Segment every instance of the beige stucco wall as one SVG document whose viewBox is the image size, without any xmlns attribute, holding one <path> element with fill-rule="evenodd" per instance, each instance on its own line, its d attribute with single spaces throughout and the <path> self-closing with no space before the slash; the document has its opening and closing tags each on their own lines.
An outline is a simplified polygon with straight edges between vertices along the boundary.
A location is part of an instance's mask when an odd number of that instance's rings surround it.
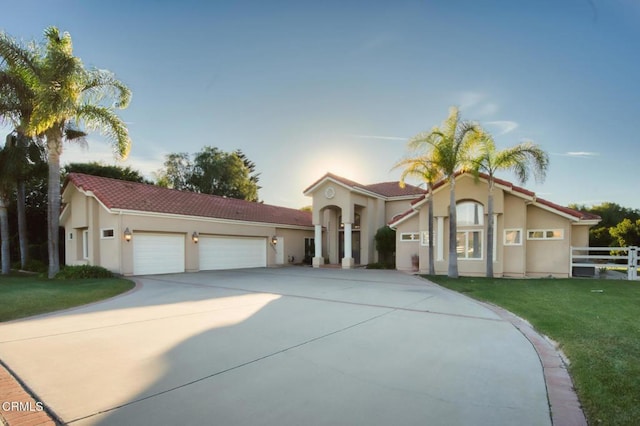
<svg viewBox="0 0 640 426">
<path fill-rule="evenodd" d="M 396 230 L 396 269 L 403 271 L 414 271 L 412 263 L 412 256 L 420 253 L 420 241 L 401 241 L 401 233 L 408 233 L 419 232 L 419 215 L 415 215 L 401 223 Z M 427 265 L 426 264 L 427 258 L 423 258 L 421 263 L 425 263 L 425 265 L 420 264 L 421 268 Z"/>
<path fill-rule="evenodd" d="M 572 238 L 572 227 L 569 220 L 558 215 L 533 205 L 527 206 L 527 230 L 540 229 L 562 229 L 564 233 L 563 239 L 559 240 L 531 240 L 527 239 L 526 229 L 524 237 L 526 242 L 526 275 L 534 277 L 546 276 L 565 277 L 569 277 L 569 268 L 570 246 Z"/>
<path fill-rule="evenodd" d="M 61 224 L 65 229 L 65 252 L 67 264 L 88 264 L 102 266 L 114 272 L 129 275 L 133 273 L 133 250 L 136 235 L 143 233 L 170 233 L 183 235 L 185 242 L 185 270 L 189 272 L 199 270 L 199 252 L 197 244 L 193 242 L 191 237 L 194 231 L 202 236 L 215 235 L 264 237 L 267 245 L 273 236 L 284 237 L 285 264 L 290 256 L 294 256 L 295 262 L 301 262 L 304 256 L 304 237 L 314 238 L 312 229 L 295 229 L 267 224 L 258 224 L 223 222 L 212 219 L 128 213 L 113 213 L 106 210 L 95 198 L 86 196 L 72 187 L 67 187 L 64 196 L 64 203 L 70 203 L 63 215 Z M 83 259 L 82 230 L 89 230 L 89 259 Z M 276 265 L 276 252 L 268 246 L 267 261 L 268 266 Z M 102 231 L 105 227 L 114 229 L 114 238 L 102 238 Z M 132 242 L 126 242 L 123 235 L 126 227 L 133 233 Z M 69 240 L 69 234 L 73 234 L 73 238 Z"/>
<path fill-rule="evenodd" d="M 523 277 L 526 272 L 526 232 L 527 208 L 524 199 L 507 193 L 504 197 L 505 210 L 508 214 L 503 214 L 503 229 L 498 234 L 498 239 L 503 251 L 504 276 L 513 277 Z M 504 245 L 504 229 L 520 229 L 521 233 L 521 245 Z"/>
<path fill-rule="evenodd" d="M 531 204 L 531 200 L 512 194 L 497 186 L 494 191 L 494 213 L 497 214 L 495 225 L 496 256 L 493 264 L 495 276 L 549 276 L 565 277 L 569 275 L 569 254 L 570 246 L 588 246 L 588 225 L 573 225 L 571 220 L 561 215 Z M 488 191 L 487 184 L 482 181 L 476 182 L 472 176 L 463 176 L 456 181 L 456 201 L 470 200 L 483 204 L 485 211 L 485 219 L 483 228 L 483 256 L 481 260 L 469 259 L 458 259 L 458 268 L 460 275 L 473 276 L 485 276 L 487 251 L 487 213 Z M 396 265 L 399 270 L 412 271 L 411 256 L 416 251 L 420 253 L 420 271 L 424 273 L 428 272 L 428 247 L 416 242 L 401 242 L 401 232 L 422 232 L 428 230 L 428 204 L 425 202 L 418 205 L 418 214 L 402 222 L 397 228 L 397 252 Z M 434 192 L 434 224 L 435 268 L 437 274 L 448 274 L 449 227 L 448 213 L 449 199 L 449 186 L 445 185 Z M 561 240 L 527 240 L 527 229 L 562 229 L 565 237 Z M 504 229 L 521 229 L 522 245 L 504 246 Z M 438 217 L 442 218 L 443 235 L 438 237 Z M 442 239 L 442 256 L 437 255 L 437 240 Z M 457 229 L 478 229 L 474 227 L 464 228 Z"/>
</svg>

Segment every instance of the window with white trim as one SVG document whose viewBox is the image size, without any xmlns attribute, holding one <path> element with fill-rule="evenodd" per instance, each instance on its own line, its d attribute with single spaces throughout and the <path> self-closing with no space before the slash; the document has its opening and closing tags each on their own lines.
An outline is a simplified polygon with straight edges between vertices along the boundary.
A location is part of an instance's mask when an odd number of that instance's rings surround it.
<svg viewBox="0 0 640 426">
<path fill-rule="evenodd" d="M 481 260 L 483 257 L 482 250 L 483 232 L 480 230 L 462 230 L 457 232 L 457 243 L 456 241 L 458 259 L 468 259 Z"/>
<path fill-rule="evenodd" d="M 89 231 L 85 229 L 85 230 L 82 231 L 82 241 L 83 259 L 88 259 L 89 257 Z"/>
<path fill-rule="evenodd" d="M 527 240 L 562 240 L 564 237 L 564 229 L 532 229 L 527 231 Z"/>
<path fill-rule="evenodd" d="M 400 242 L 405 242 L 420 241 L 420 233 L 416 232 L 412 232 L 408 233 L 401 233 L 400 238 Z"/>
<path fill-rule="evenodd" d="M 424 246 L 428 246 L 429 244 L 429 231 L 422 231 L 421 234 L 421 245 Z M 435 241 L 437 241 L 436 234 L 437 233 L 433 232 L 434 245 L 435 245 Z"/>
<path fill-rule="evenodd" d="M 456 206 L 457 226 L 475 226 L 484 224 L 484 208 L 482 204 L 472 201 L 464 201 L 457 204 Z"/>
<path fill-rule="evenodd" d="M 102 228 L 101 231 L 101 239 L 111 239 L 115 238 L 115 232 L 113 228 Z"/>
<path fill-rule="evenodd" d="M 504 246 L 522 246 L 522 229 L 518 228 L 514 228 L 512 229 L 504 229 Z"/>
</svg>

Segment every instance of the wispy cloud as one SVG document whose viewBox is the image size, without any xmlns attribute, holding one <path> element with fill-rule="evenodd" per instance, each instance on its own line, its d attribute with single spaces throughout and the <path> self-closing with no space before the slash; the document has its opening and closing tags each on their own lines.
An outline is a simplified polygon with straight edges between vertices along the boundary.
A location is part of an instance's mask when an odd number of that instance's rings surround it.
<svg viewBox="0 0 640 426">
<path fill-rule="evenodd" d="M 409 139 L 402 137 L 387 136 L 373 135 L 362 135 L 352 134 L 351 137 L 366 139 L 390 140 L 395 141 L 406 141 Z"/>
<path fill-rule="evenodd" d="M 456 96 L 460 110 L 464 111 L 467 116 L 469 112 L 473 116 L 490 116 L 498 112 L 500 106 L 496 103 L 490 102 L 487 95 L 483 93 L 474 91 L 466 91 L 457 94 Z"/>
<path fill-rule="evenodd" d="M 569 152 L 561 153 L 550 153 L 553 155 L 570 157 L 579 158 L 590 158 L 595 157 L 600 155 L 601 154 L 596 152 L 580 151 L 567 151 Z"/>
<path fill-rule="evenodd" d="M 503 135 L 511 132 L 517 128 L 518 128 L 519 124 L 517 122 L 511 121 L 491 121 L 484 123 L 487 125 L 492 126 L 498 128 L 499 133 L 497 134 L 499 135 Z"/>
<path fill-rule="evenodd" d="M 389 33 L 382 33 L 376 35 L 365 41 L 361 49 L 362 51 L 366 52 L 373 51 L 390 46 L 400 39 L 396 35 Z"/>
</svg>

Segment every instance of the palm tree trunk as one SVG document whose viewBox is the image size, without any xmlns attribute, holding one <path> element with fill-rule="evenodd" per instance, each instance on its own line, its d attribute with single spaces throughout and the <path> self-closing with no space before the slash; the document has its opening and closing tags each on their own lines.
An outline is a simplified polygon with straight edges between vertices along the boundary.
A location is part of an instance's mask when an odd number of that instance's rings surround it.
<svg viewBox="0 0 640 426">
<path fill-rule="evenodd" d="M 57 126 L 46 133 L 46 137 L 47 141 L 49 170 L 48 175 L 48 206 L 47 210 L 48 230 L 48 247 L 49 263 L 48 276 L 51 280 L 60 270 L 59 259 L 59 220 L 61 200 L 60 185 L 60 156 L 62 152 L 62 128 Z"/>
<path fill-rule="evenodd" d="M 429 195 L 428 208 L 428 238 L 429 260 L 429 275 L 435 275 L 435 265 L 434 246 L 433 235 L 434 237 L 433 226 L 434 217 L 433 212 L 433 187 L 431 183 L 427 183 Z"/>
<path fill-rule="evenodd" d="M 19 244 L 21 260 L 21 268 L 25 269 L 29 257 L 28 248 L 28 242 L 26 218 L 26 206 L 25 184 L 24 180 L 17 181 L 17 216 L 19 240 Z"/>
<path fill-rule="evenodd" d="M 5 194 L 0 194 L 0 227 L 1 253 L 2 259 L 1 268 L 1 272 L 4 276 L 10 273 L 10 248 L 9 233 L 8 214 L 7 210 L 8 200 Z"/>
<path fill-rule="evenodd" d="M 450 189 L 449 221 L 449 248 L 448 271 L 448 277 L 453 278 L 458 278 L 459 276 L 458 272 L 457 253 L 457 218 L 456 209 L 455 186 L 455 174 L 449 177 Z"/>
<path fill-rule="evenodd" d="M 493 214 L 494 208 L 494 198 L 493 189 L 494 185 L 491 176 L 489 180 L 488 211 L 487 224 L 487 239 L 486 272 L 486 277 L 493 278 L 494 274 L 493 267 L 493 243 L 494 241 L 493 236 L 495 231 L 494 228 Z"/>
</svg>

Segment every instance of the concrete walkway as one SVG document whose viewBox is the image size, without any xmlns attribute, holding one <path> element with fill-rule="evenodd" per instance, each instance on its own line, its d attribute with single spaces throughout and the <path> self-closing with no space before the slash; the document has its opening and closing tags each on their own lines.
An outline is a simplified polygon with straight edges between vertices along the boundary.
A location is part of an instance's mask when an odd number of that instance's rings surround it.
<svg viewBox="0 0 640 426">
<path fill-rule="evenodd" d="M 208 272 L 137 278 L 142 288 L 123 297 L 62 313 L 0 325 L 0 358 L 31 388 L 38 400 L 65 422 L 76 425 L 115 424 L 334 425 L 338 424 L 397 425 L 551 425 L 551 417 L 541 362 L 532 345 L 512 324 L 484 306 L 418 278 L 391 271 L 295 268 Z"/>
</svg>

